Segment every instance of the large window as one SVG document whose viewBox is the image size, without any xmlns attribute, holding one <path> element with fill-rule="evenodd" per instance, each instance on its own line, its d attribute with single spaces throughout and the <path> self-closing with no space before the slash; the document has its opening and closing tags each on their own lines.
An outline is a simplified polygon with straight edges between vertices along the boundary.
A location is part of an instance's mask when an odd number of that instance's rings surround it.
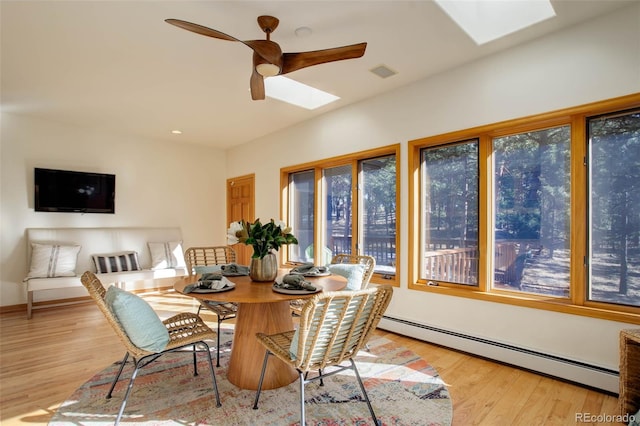
<svg viewBox="0 0 640 426">
<path fill-rule="evenodd" d="M 427 138 L 409 142 L 410 227 L 420 230 L 409 234 L 410 254 L 409 288 L 630 322 L 640 323 L 640 94 L 552 113 Z"/>
<path fill-rule="evenodd" d="M 315 189 L 314 191 L 315 180 L 313 170 L 292 173 L 288 176 L 289 198 L 288 200 L 290 212 L 296 212 L 295 216 L 291 213 L 287 219 L 289 224 L 294 230 L 299 243 L 296 245 L 287 245 L 288 257 L 291 261 L 298 262 L 303 262 L 312 261 L 313 257 L 314 233 Z"/>
<path fill-rule="evenodd" d="M 367 255 L 373 256 L 376 260 L 376 271 L 381 274 L 396 275 L 396 240 L 397 234 L 396 207 L 397 193 L 398 189 L 396 179 L 397 172 L 396 167 L 396 154 L 359 161 L 359 180 L 361 189 L 359 198 L 361 224 L 359 235 L 362 252 Z"/>
<path fill-rule="evenodd" d="M 323 197 L 326 197 L 324 212 L 322 216 L 321 228 L 323 229 L 325 245 L 323 251 L 321 260 L 322 264 L 330 263 L 333 254 L 338 253 L 352 254 L 353 198 L 352 191 L 352 166 L 349 164 L 340 166 L 326 168 L 322 169 L 323 181 Z"/>
<path fill-rule="evenodd" d="M 569 226 L 570 202 L 570 125 L 550 128 L 493 138 L 494 225 L 494 287 L 537 294 L 569 296 L 570 231 Z"/>
<path fill-rule="evenodd" d="M 438 281 L 445 281 L 462 284 L 477 285 L 478 281 L 478 147 L 477 140 L 422 149 L 421 162 L 422 177 L 421 182 L 423 204 L 421 222 L 424 252 L 421 257 L 423 278 L 432 284 Z"/>
<path fill-rule="evenodd" d="M 590 266 L 588 299 L 593 301 L 636 306 L 640 306 L 640 109 L 633 111 L 593 118 L 588 120 L 590 223 L 589 232 Z"/>
<path fill-rule="evenodd" d="M 373 150 L 288 168 L 282 170 L 283 194 L 283 208 L 299 240 L 299 246 L 289 246 L 285 261 L 291 263 L 305 263 L 328 264 L 336 253 L 369 255 L 375 258 L 376 266 L 373 281 L 396 282 L 398 224 L 396 219 L 399 183 L 396 166 L 399 145 Z"/>
</svg>

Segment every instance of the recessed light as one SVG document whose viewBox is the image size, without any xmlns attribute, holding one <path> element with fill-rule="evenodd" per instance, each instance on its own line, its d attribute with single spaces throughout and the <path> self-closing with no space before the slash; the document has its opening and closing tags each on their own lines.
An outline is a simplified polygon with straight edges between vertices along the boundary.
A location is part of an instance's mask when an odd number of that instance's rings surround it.
<svg viewBox="0 0 640 426">
<path fill-rule="evenodd" d="M 182 134 L 182 131 L 178 130 L 172 130 L 171 133 L 174 134 L 178 135 Z"/>
<path fill-rule="evenodd" d="M 312 33 L 312 29 L 308 27 L 304 26 L 295 29 L 295 33 L 297 37 L 307 37 L 311 35 Z"/>
</svg>

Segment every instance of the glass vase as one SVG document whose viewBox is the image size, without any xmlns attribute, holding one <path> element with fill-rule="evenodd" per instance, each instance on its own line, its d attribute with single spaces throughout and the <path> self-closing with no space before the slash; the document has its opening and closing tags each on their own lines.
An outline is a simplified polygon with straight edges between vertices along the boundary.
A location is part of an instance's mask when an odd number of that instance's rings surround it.
<svg viewBox="0 0 640 426">
<path fill-rule="evenodd" d="M 277 276 L 278 266 L 277 258 L 275 254 L 270 252 L 263 258 L 251 258 L 249 275 L 252 280 L 261 282 L 274 281 Z"/>
</svg>

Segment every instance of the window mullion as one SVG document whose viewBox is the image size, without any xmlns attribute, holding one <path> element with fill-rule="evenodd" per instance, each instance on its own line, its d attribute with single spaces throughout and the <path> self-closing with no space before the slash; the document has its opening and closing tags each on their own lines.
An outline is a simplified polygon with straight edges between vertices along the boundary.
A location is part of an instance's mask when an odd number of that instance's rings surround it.
<svg viewBox="0 0 640 426">
<path fill-rule="evenodd" d="M 571 211 L 571 243 L 570 278 L 570 299 L 574 305 L 584 305 L 587 297 L 586 291 L 587 283 L 586 271 L 587 265 L 586 261 L 587 257 L 587 228 L 589 224 L 588 209 L 587 167 L 584 160 L 587 156 L 587 146 L 584 115 L 574 116 L 571 125 Z"/>
<path fill-rule="evenodd" d="M 323 248 L 326 244 L 325 237 L 326 225 L 322 219 L 325 215 L 326 209 L 326 203 L 324 194 L 326 190 L 324 181 L 322 168 L 318 167 L 314 168 L 315 176 L 315 209 L 314 232 L 315 237 L 314 254 L 314 264 L 321 265 L 321 262 L 323 254 Z"/>
<path fill-rule="evenodd" d="M 359 169 L 359 161 L 354 159 L 351 166 L 352 176 L 351 183 L 352 181 L 352 224 L 351 235 L 353 236 L 351 249 L 353 254 L 362 255 L 362 227 L 360 213 L 360 207 L 362 204 L 362 193 L 361 173 Z"/>
<path fill-rule="evenodd" d="M 495 229 L 494 218 L 494 180 L 492 146 L 492 140 L 488 135 L 484 135 L 479 138 L 479 211 L 478 250 L 479 254 L 478 265 L 478 278 L 479 290 L 484 292 L 490 290 L 490 284 L 493 278 L 491 271 L 493 271 L 494 257 L 490 254 L 496 252 L 491 230 Z"/>
</svg>

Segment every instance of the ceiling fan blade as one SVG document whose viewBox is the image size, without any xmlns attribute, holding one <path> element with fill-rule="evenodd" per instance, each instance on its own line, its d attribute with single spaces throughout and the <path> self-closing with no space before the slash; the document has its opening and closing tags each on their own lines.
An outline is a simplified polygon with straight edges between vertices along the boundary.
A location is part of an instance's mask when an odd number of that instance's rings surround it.
<svg viewBox="0 0 640 426">
<path fill-rule="evenodd" d="M 340 47 L 314 51 L 294 53 L 283 53 L 283 61 L 281 74 L 285 74 L 294 71 L 307 67 L 334 61 L 358 58 L 364 55 L 367 43 L 362 43 Z"/>
<path fill-rule="evenodd" d="M 280 66 L 282 56 L 282 52 L 278 44 L 269 40 L 254 40 L 244 41 L 219 31 L 198 24 L 176 19 L 166 19 L 165 22 L 183 29 L 202 35 L 223 40 L 239 42 L 245 44 L 257 53 L 266 61 Z"/>
<path fill-rule="evenodd" d="M 279 45 L 273 41 L 265 40 L 250 40 L 248 41 L 241 41 L 245 44 L 251 48 L 262 58 L 269 63 L 276 65 L 281 66 L 282 62 L 282 51 Z"/>
<path fill-rule="evenodd" d="M 263 76 L 258 73 L 254 67 L 250 80 L 251 96 L 253 100 L 265 100 L 265 91 L 264 80 Z"/>
<path fill-rule="evenodd" d="M 242 42 L 242 41 L 234 37 L 213 29 L 197 24 L 181 20 L 175 19 L 167 19 L 164 21 L 170 24 L 192 32 L 206 36 L 224 40 Z"/>
</svg>

